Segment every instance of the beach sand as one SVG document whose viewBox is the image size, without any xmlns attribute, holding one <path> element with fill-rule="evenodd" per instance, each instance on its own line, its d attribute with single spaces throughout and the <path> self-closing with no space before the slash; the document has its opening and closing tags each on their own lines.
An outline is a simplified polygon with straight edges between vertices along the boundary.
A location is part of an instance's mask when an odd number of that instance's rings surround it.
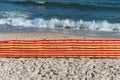
<svg viewBox="0 0 120 80">
<path fill-rule="evenodd" d="M 8 59 L 4 58 L 0 58 L 0 80 L 120 80 L 120 59 L 98 59 L 80 58 L 12 58 Z M 91 37 L 80 35 L 71 35 L 59 33 L 41 32 L 28 32 L 26 33 L 0 33 L 0 40 L 27 40 L 52 39 L 120 39 L 118 38 L 100 37 Z"/>
</svg>

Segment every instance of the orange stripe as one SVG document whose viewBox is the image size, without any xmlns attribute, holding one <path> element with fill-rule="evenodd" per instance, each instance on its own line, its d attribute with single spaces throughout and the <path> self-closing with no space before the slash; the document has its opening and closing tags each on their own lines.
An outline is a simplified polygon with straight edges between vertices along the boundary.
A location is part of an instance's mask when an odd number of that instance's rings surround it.
<svg viewBox="0 0 120 80">
<path fill-rule="evenodd" d="M 49 44 L 47 43 L 51 44 L 49 43 L 56 44 L 57 42 L 57 44 L 61 43 L 65 44 L 63 43 L 82 43 L 80 44 L 84 43 L 83 44 L 89 43 L 88 44 L 94 43 L 99 44 L 105 44 L 103 43 L 108 44 L 120 44 L 120 40 L 38 40 L 34 41 L 30 40 L 10 40 L 6 41 L 0 41 L 0 45 L 2 43 L 7 43 L 12 44 L 10 43 L 14 43 L 18 44 L 16 43 L 27 44 L 36 44 L 34 43 L 39 44 Z"/>
<path fill-rule="evenodd" d="M 12 40 L 4 41 L 0 41 L 0 57 L 79 57 L 96 58 L 102 58 L 100 57 L 107 58 L 120 58 L 120 40 L 77 40 L 73 39 L 75 40 Z"/>
</svg>

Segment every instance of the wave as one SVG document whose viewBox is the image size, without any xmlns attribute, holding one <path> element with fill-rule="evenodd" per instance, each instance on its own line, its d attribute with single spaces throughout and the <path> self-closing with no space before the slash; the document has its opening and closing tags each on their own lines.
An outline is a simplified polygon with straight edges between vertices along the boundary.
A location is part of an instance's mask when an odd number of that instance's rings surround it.
<svg viewBox="0 0 120 80">
<path fill-rule="evenodd" d="M 99 31 L 107 31 L 116 32 L 120 32 L 120 23 L 110 23 L 107 21 L 94 21 L 96 20 L 90 21 L 85 21 L 81 19 L 81 20 L 76 21 L 68 19 L 65 19 L 61 20 L 56 18 L 52 18 L 48 20 L 41 18 L 29 19 L 28 17 L 30 16 L 29 13 L 17 12 L 12 11 L 10 12 L 0 12 L 0 16 L 2 16 L 2 18 L 0 18 L 0 25 L 8 25 L 13 26 L 17 28 L 17 27 L 26 28 L 32 28 L 30 27 L 39 28 L 44 28 L 59 29 L 65 29 L 80 30 L 84 30 Z"/>
<path fill-rule="evenodd" d="M 55 18 L 48 20 L 46 20 L 42 18 L 40 18 L 32 20 L 20 18 L 9 18 L 5 19 L 0 19 L 0 25 L 7 25 L 14 26 L 19 27 L 17 26 L 21 27 L 25 27 L 29 28 L 29 27 L 44 28 L 56 28 L 60 29 L 58 28 L 65 29 L 84 30 L 100 31 L 110 31 L 119 32 L 120 30 L 120 23 L 112 24 L 107 21 L 99 21 L 101 22 L 93 21 L 85 21 L 83 20 L 75 21 L 67 19 L 63 20 L 55 19 Z"/>
<path fill-rule="evenodd" d="M 109 5 L 101 5 L 104 4 L 103 2 L 100 6 L 100 3 L 98 6 L 98 3 L 94 4 L 87 3 L 83 3 L 69 2 L 49 2 L 45 1 L 47 2 L 41 1 L 25 1 L 27 0 L 19 1 L 15 0 L 11 1 L 3 1 L 5 0 L 1 1 L 2 2 L 4 2 L 18 4 L 32 5 L 36 5 L 40 6 L 38 5 L 45 6 L 52 6 L 65 7 L 63 8 L 67 7 L 71 7 L 69 8 L 73 7 L 71 8 L 84 9 L 103 9 L 101 10 L 106 9 L 110 10 L 108 9 L 113 10 L 118 10 L 116 11 L 120 10 L 120 7 L 118 6 L 114 7 L 116 6 L 113 7 L 112 5 L 110 6 L 111 5 L 107 6 Z M 112 4 L 113 4 L 113 3 L 112 2 Z"/>
</svg>

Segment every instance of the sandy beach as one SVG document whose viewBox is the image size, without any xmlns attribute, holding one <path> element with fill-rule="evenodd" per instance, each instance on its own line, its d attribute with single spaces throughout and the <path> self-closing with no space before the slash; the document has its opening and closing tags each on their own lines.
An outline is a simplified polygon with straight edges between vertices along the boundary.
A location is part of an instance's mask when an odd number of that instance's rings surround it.
<svg viewBox="0 0 120 80">
<path fill-rule="evenodd" d="M 0 58 L 0 80 L 120 80 L 120 59 L 98 59 L 80 58 L 15 58 L 17 59 L 13 58 L 8 59 L 4 58 Z M 47 32 L 36 32 L 18 33 L 11 33 L 7 32 L 5 33 L 0 33 L 0 40 L 34 40 L 53 39 L 119 39 L 119 38 L 101 37 L 92 37 L 80 35 L 64 34 L 60 33 L 56 33 L 52 32 L 53 33 Z"/>
<path fill-rule="evenodd" d="M 87 39 L 94 40 L 94 39 L 98 40 L 96 39 L 101 40 L 112 40 L 110 39 L 115 40 L 119 40 L 120 38 L 114 37 L 103 36 L 105 35 L 101 36 L 103 37 L 99 36 L 89 36 L 78 34 L 74 35 L 76 34 L 67 34 L 55 32 L 0 32 L 0 40 L 48 40 L 55 39 L 53 40 L 62 39 Z"/>
</svg>

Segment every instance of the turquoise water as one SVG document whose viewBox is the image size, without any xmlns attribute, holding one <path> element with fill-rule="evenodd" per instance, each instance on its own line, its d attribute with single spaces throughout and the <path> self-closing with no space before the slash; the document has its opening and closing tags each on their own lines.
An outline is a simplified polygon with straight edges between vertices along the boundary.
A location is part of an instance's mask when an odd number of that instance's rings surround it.
<svg viewBox="0 0 120 80">
<path fill-rule="evenodd" d="M 97 33 L 101 32 L 115 32 L 115 34 L 119 35 L 120 27 L 120 0 L 0 0 L 0 30 L 1 32 L 6 31 L 41 31 L 45 29 L 50 30 L 52 29 L 53 31 L 57 29 L 62 29 L 62 31 L 66 30 L 69 32 L 73 30 L 76 30 L 79 34 L 79 31 L 94 31 Z"/>
</svg>

